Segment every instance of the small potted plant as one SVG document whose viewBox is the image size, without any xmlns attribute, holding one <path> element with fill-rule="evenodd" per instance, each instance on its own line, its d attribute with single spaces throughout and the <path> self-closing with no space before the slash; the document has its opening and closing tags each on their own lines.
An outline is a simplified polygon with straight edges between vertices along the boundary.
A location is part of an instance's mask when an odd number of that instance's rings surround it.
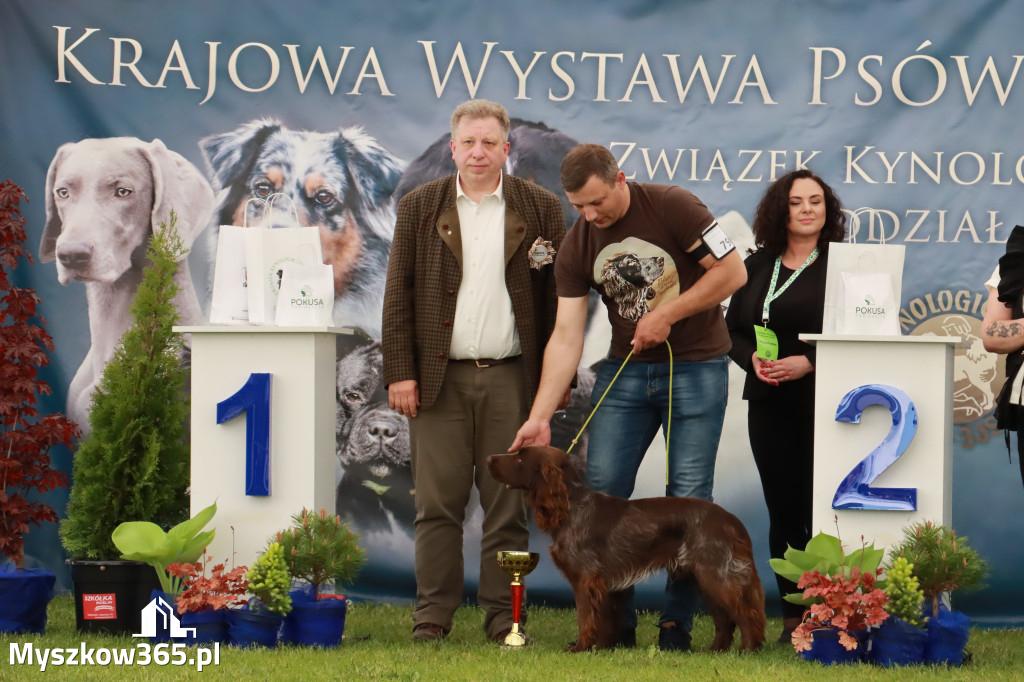
<svg viewBox="0 0 1024 682">
<path fill-rule="evenodd" d="M 195 629 L 195 635 L 188 638 L 187 643 L 208 643 L 224 641 L 228 631 L 227 610 L 245 603 L 248 584 L 245 576 L 247 568 L 243 565 L 227 571 L 225 564 L 221 563 L 213 566 L 208 576 L 205 571 L 209 563 L 204 552 L 202 562 L 173 563 L 167 566 L 167 572 L 182 582 L 183 589 L 176 599 L 176 609 L 180 615 L 182 627 Z"/>
<path fill-rule="evenodd" d="M 143 562 L 118 560 L 119 553 L 111 538 L 114 530 L 123 521 L 148 520 L 165 529 L 188 518 L 190 458 L 188 434 L 189 398 L 185 389 L 189 371 L 181 364 L 182 338 L 172 329 L 179 316 L 173 300 L 179 289 L 173 277 L 187 252 L 176 229 L 176 214 L 172 211 L 169 224 L 161 223 L 150 239 L 143 276 L 132 305 L 132 326 L 124 333 L 113 358 L 106 364 L 89 412 L 90 432 L 82 441 L 74 456 L 67 516 L 61 523 L 60 536 L 69 557 L 76 601 L 76 621 L 79 630 L 101 630 L 128 634 L 140 631 L 142 609 L 148 603 L 157 579 Z"/>
<path fill-rule="evenodd" d="M 56 577 L 52 572 L 36 568 L 25 568 L 24 537 L 31 527 L 59 520 L 55 510 L 36 496 L 67 484 L 66 475 L 51 465 L 50 452 L 54 446 L 72 447 L 79 434 L 78 426 L 59 413 L 41 416 L 36 406 L 39 398 L 52 392 L 49 386 L 40 376 L 40 372 L 49 362 L 48 352 L 53 350 L 52 338 L 45 330 L 45 320 L 37 311 L 39 300 L 33 289 L 14 287 L 10 278 L 22 257 L 32 262 L 31 254 L 24 248 L 25 235 L 24 220 L 18 207 L 25 196 L 20 187 L 8 181 L 0 183 L 0 349 L 0 555 L 9 562 L 0 565 L 0 633 L 44 632 L 47 619 L 47 605 L 53 596 Z"/>
<path fill-rule="evenodd" d="M 292 610 L 292 600 L 289 593 L 291 582 L 282 547 L 278 542 L 271 542 L 264 553 L 255 562 L 245 577 L 248 581 L 248 590 L 259 603 L 254 605 L 250 600 L 250 610 L 264 610 L 284 617 Z"/>
<path fill-rule="evenodd" d="M 184 579 L 168 571 L 170 564 L 196 562 L 204 553 L 206 548 L 215 536 L 215 529 L 203 530 L 217 512 L 215 502 L 189 519 L 178 524 L 165 532 L 159 525 L 146 521 L 127 521 L 117 525 L 112 534 L 112 542 L 121 553 L 120 559 L 145 562 L 154 568 L 163 593 L 172 598 L 180 594 L 184 587 Z"/>
<path fill-rule="evenodd" d="M 913 523 L 903 529 L 904 540 L 892 550 L 893 560 L 903 556 L 912 566 L 912 572 L 918 581 L 924 597 L 926 615 L 930 616 L 925 625 L 928 635 L 924 653 L 924 662 L 959 665 L 963 662 L 969 634 L 969 618 L 961 612 L 951 610 L 941 603 L 942 595 L 958 590 L 969 590 L 978 588 L 988 571 L 988 564 L 975 550 L 968 546 L 966 536 L 957 536 L 956 531 L 930 521 Z"/>
<path fill-rule="evenodd" d="M 881 624 L 888 616 L 885 610 L 886 596 L 880 587 L 883 583 L 879 578 L 884 550 L 865 545 L 848 555 L 844 551 L 839 537 L 820 533 L 809 541 L 804 551 L 788 548 L 783 558 L 770 559 L 770 564 L 777 573 L 795 582 L 802 592 L 785 595 L 784 599 L 807 607 L 802 622 L 793 633 L 792 640 L 795 650 L 806 658 L 828 663 L 859 660 L 865 649 L 862 645 L 868 634 L 867 628 Z"/>
<path fill-rule="evenodd" d="M 341 518 L 322 509 L 317 513 L 304 509 L 292 517 L 293 525 L 289 528 L 278 532 L 274 540 L 281 545 L 284 561 L 292 578 L 305 583 L 305 588 L 292 591 L 293 609 L 285 619 L 283 639 L 292 643 L 334 647 L 341 643 L 347 609 L 346 598 L 336 592 L 354 581 L 365 560 L 364 551 L 358 547 L 359 536 L 351 531 Z M 335 594 L 324 594 L 323 587 L 333 585 Z"/>
<path fill-rule="evenodd" d="M 923 626 L 927 618 L 922 612 L 924 596 L 917 579 L 913 574 L 913 566 L 903 556 L 897 556 L 890 561 L 885 571 L 886 576 L 885 591 L 887 598 L 886 611 L 891 615 L 872 636 L 872 644 L 869 657 L 872 662 L 887 667 L 922 663 L 927 634 Z"/>
<path fill-rule="evenodd" d="M 260 646 L 275 647 L 285 616 L 292 610 L 292 599 L 289 593 L 290 579 L 281 546 L 277 543 L 270 543 L 267 549 L 254 563 L 244 577 L 247 582 L 247 591 L 254 596 L 247 601 L 242 609 L 227 612 L 229 635 L 229 640 L 237 646 Z"/>
<path fill-rule="evenodd" d="M 197 561 L 216 534 L 214 529 L 202 531 L 216 513 L 216 502 L 199 512 L 193 517 L 165 531 L 154 523 L 143 521 L 129 521 L 119 524 L 112 534 L 112 541 L 121 553 L 120 560 L 145 563 L 152 567 L 159 587 L 153 588 L 150 593 L 150 600 L 159 597 L 174 610 L 177 597 L 185 587 L 181 577 L 169 572 L 170 565 L 177 563 L 188 563 Z M 170 637 L 169 629 L 161 626 L 153 636 L 153 641 L 167 641 Z"/>
<path fill-rule="evenodd" d="M 853 567 L 849 578 L 840 573 L 830 576 L 823 575 L 815 570 L 805 574 L 798 583 L 805 599 L 817 599 L 805 614 L 803 620 L 793 633 L 792 639 L 796 652 L 806 652 L 805 657 L 825 663 L 842 662 L 859 660 L 864 652 L 862 646 L 866 641 L 869 627 L 880 625 L 889 615 L 884 608 L 887 600 L 885 592 L 876 587 L 876 573 Z M 821 640 L 830 641 L 824 648 L 827 652 L 815 651 L 814 647 L 821 644 Z M 830 643 L 834 639 L 840 647 L 853 654 L 848 656 Z"/>
</svg>

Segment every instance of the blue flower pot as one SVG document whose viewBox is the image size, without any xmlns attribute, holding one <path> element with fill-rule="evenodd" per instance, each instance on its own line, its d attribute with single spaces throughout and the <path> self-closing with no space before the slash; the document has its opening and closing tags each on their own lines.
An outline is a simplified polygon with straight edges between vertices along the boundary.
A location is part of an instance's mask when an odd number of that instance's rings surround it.
<svg viewBox="0 0 1024 682">
<path fill-rule="evenodd" d="M 200 611 L 183 613 L 181 617 L 182 627 L 195 629 L 195 633 L 186 637 L 185 643 L 191 645 L 223 642 L 228 639 L 228 611 L 223 609 L 215 610 L 213 608 Z"/>
<path fill-rule="evenodd" d="M 931 617 L 925 624 L 927 636 L 923 654 L 924 661 L 928 663 L 955 666 L 962 666 L 965 647 L 969 638 L 969 617 L 961 612 L 948 610 L 941 605 L 938 617 Z"/>
<path fill-rule="evenodd" d="M 839 641 L 839 630 L 835 628 L 821 628 L 813 631 L 811 650 L 799 652 L 804 659 L 815 661 L 827 665 L 860 662 L 863 658 L 868 634 L 866 630 L 849 632 L 858 642 L 858 647 L 852 650 L 847 650 Z"/>
<path fill-rule="evenodd" d="M 54 594 L 55 574 L 42 569 L 18 569 L 12 564 L 0 565 L 0 632 L 5 634 L 26 633 L 44 634 L 47 621 L 47 607 Z"/>
<path fill-rule="evenodd" d="M 871 662 L 884 667 L 915 665 L 923 663 L 927 633 L 925 629 L 911 624 L 895 616 L 890 615 L 882 624 L 879 629 L 873 632 L 871 638 L 871 647 L 868 658 Z"/>
<path fill-rule="evenodd" d="M 313 600 L 300 590 L 291 592 L 293 599 L 292 610 L 285 618 L 282 634 L 282 641 L 293 644 L 326 647 L 340 646 L 342 639 L 347 611 L 347 599 L 342 595 L 321 595 L 320 599 Z"/>
<path fill-rule="evenodd" d="M 231 645 L 243 648 L 260 647 L 275 648 L 278 640 L 278 635 L 283 619 L 280 615 L 261 613 L 240 609 L 227 610 L 228 636 L 228 641 Z"/>
</svg>

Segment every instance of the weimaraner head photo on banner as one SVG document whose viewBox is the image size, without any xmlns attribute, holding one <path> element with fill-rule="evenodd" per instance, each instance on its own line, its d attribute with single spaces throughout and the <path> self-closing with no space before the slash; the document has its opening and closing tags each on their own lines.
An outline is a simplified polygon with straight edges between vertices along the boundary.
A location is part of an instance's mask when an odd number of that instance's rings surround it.
<svg viewBox="0 0 1024 682">
<path fill-rule="evenodd" d="M 67 415 L 87 430 L 91 395 L 126 328 L 130 325 L 130 308 L 146 262 L 146 246 L 155 226 L 169 222 L 172 209 L 177 217 L 177 231 L 188 248 L 209 223 L 214 207 L 214 195 L 208 181 L 192 163 L 157 140 L 148 142 L 132 137 L 86 139 L 61 145 L 52 160 L 46 176 L 45 223 L 39 253 L 42 262 L 56 261 L 58 281 L 64 286 L 77 279 L 86 285 L 91 345 L 68 390 Z M 201 323 L 202 311 L 192 283 L 187 259 L 182 259 L 176 278 L 181 289 L 176 300 L 181 325 Z"/>
</svg>

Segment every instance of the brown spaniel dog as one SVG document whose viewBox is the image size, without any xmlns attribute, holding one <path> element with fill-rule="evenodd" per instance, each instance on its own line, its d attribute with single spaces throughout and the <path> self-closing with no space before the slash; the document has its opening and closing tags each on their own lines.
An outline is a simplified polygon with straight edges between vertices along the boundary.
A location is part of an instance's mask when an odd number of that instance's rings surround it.
<svg viewBox="0 0 1024 682">
<path fill-rule="evenodd" d="M 621 591 L 663 568 L 674 579 L 693 577 L 714 620 L 716 634 L 710 649 L 717 651 L 730 649 L 736 626 L 740 629 L 743 650 L 758 650 L 765 638 L 764 590 L 755 567 L 750 536 L 737 517 L 712 502 L 694 498 L 655 498 L 628 500 L 591 491 L 584 485 L 582 472 L 564 451 L 549 447 L 526 447 L 516 453 L 489 456 L 488 467 L 495 479 L 513 488 L 526 490 L 529 504 L 533 507 L 539 528 L 552 536 L 550 552 L 555 564 L 572 585 L 576 602 L 579 633 L 571 652 L 614 647 L 620 628 L 621 606 L 611 593 Z"/>
</svg>

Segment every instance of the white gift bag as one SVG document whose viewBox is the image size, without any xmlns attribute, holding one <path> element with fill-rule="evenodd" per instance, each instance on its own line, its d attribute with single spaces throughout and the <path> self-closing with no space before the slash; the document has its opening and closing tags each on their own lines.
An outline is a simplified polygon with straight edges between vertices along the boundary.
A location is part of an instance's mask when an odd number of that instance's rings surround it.
<svg viewBox="0 0 1024 682">
<path fill-rule="evenodd" d="M 210 313 L 210 323 L 216 325 L 249 325 L 247 282 L 246 277 L 246 236 L 249 232 L 249 207 L 254 202 L 264 207 L 262 213 L 256 222 L 262 220 L 266 213 L 266 203 L 264 199 L 253 198 L 246 203 L 242 226 L 223 225 L 219 227 Z"/>
<path fill-rule="evenodd" d="M 333 266 L 329 264 L 301 265 L 286 262 L 282 269 L 283 273 L 277 302 L 275 324 L 279 326 L 333 326 L 334 281 Z"/>
<path fill-rule="evenodd" d="M 879 335 L 899 335 L 898 314 L 898 307 L 895 302 L 892 279 L 890 273 L 867 273 L 841 272 L 843 291 L 843 311 L 842 324 L 837 326 L 837 333 L 844 334 Z"/>
<path fill-rule="evenodd" d="M 282 197 L 291 201 L 285 194 L 275 194 L 268 198 L 267 219 L 257 228 L 251 228 L 246 236 L 247 289 L 250 324 L 274 324 L 276 307 L 285 263 L 307 266 L 323 264 L 319 230 L 317 226 L 300 226 L 293 203 L 291 207 L 292 220 L 290 226 L 270 228 L 268 224 L 274 222 L 271 215 L 274 202 Z"/>
<path fill-rule="evenodd" d="M 884 244 L 861 244 L 851 243 L 834 243 L 829 246 L 823 325 L 823 334 L 873 335 L 900 336 L 899 311 L 901 303 L 902 277 L 905 252 L 904 245 Z"/>
</svg>

